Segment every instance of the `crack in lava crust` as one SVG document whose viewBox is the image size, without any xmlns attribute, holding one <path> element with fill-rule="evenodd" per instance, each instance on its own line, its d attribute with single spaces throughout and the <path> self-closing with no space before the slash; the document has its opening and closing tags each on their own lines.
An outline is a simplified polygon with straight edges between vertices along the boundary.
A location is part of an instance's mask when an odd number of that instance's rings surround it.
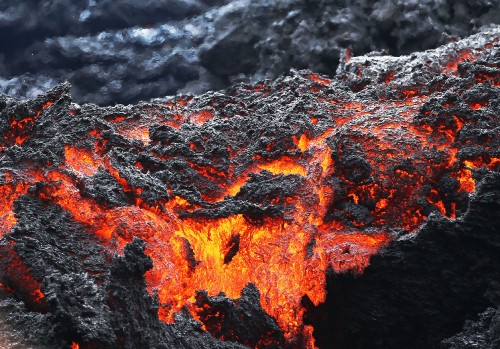
<svg viewBox="0 0 500 349">
<path fill-rule="evenodd" d="M 334 80 L 309 72 L 297 72 L 272 82 L 241 86 L 196 97 L 179 97 L 126 107 L 100 108 L 92 105 L 78 106 L 71 103 L 64 85 L 30 103 L 4 102 L 2 114 L 0 230 L 5 235 L 17 224 L 12 203 L 24 193 L 59 205 L 100 239 L 109 250 L 119 254 L 134 236 L 143 239 L 154 266 L 146 275 L 150 293 L 159 295 L 159 318 L 170 323 L 186 305 L 193 316 L 204 323 L 206 331 L 214 333 L 217 319 L 208 319 L 194 297 L 199 289 L 214 297 L 221 292 L 235 300 L 249 282 L 258 287 L 262 308 L 277 321 L 290 347 L 314 348 L 313 327 L 303 324 L 303 297 L 317 305 L 325 300 L 326 271 L 362 273 L 372 255 L 395 237 L 415 231 L 433 211 L 454 219 L 467 211 L 469 194 L 475 191 L 476 173 L 499 170 L 499 64 L 498 30 L 492 30 L 435 50 L 409 57 L 347 58 Z M 267 341 L 251 343 L 227 332 L 223 338 L 263 348 Z M 30 285 L 24 293 L 36 293 L 43 304 L 43 294 Z"/>
</svg>

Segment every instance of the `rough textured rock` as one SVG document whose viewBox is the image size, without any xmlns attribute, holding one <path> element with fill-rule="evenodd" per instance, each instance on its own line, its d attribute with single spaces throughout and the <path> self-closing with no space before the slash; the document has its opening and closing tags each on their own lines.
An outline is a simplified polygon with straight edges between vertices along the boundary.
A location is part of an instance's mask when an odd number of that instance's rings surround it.
<svg viewBox="0 0 500 349">
<path fill-rule="evenodd" d="M 158 302 L 146 292 L 144 273 L 152 267 L 151 259 L 143 253 L 145 246 L 143 240 L 135 239 L 125 247 L 123 256 L 111 256 L 98 241 L 93 238 L 82 225 L 74 222 L 71 216 L 60 208 L 29 196 L 23 196 L 16 203 L 19 222 L 11 236 L 16 242 L 15 250 L 21 256 L 35 278 L 41 280 L 41 290 L 45 295 L 48 313 L 42 314 L 28 310 L 11 299 L 1 302 L 1 308 L 11 325 L 22 327 L 30 331 L 30 340 L 39 345 L 45 344 L 49 347 L 68 348 L 72 341 L 79 342 L 83 348 L 190 348 L 244 348 L 238 344 L 218 341 L 202 330 L 200 324 L 192 319 L 189 314 L 178 314 L 175 325 L 166 325 L 158 319 Z"/>
<path fill-rule="evenodd" d="M 379 56 L 345 57 L 333 80 L 309 71 L 294 71 L 289 75 L 251 85 L 244 84 L 195 97 L 179 96 L 128 106 L 103 107 L 73 104 L 67 83 L 26 102 L 3 95 L 0 99 L 0 179 L 1 201 L 0 278 L 4 310 L 10 323 L 31 331 L 26 340 L 53 347 L 67 348 L 75 341 L 83 348 L 240 348 L 257 343 L 265 348 L 308 347 L 312 330 L 301 323 L 306 306 L 306 321 L 314 325 L 314 335 L 320 348 L 423 348 L 438 348 L 442 341 L 460 332 L 465 321 L 499 304 L 498 272 L 500 188 L 500 69 L 500 28 L 494 25 L 471 37 L 433 50 L 401 57 Z M 497 333 L 487 311 L 478 324 L 453 337 L 457 340 L 485 329 L 481 341 L 495 343 Z M 234 300 L 220 294 L 218 286 L 230 287 L 244 279 Z M 311 290 L 324 293 L 325 271 L 330 268 L 326 303 Z M 287 327 L 290 313 L 297 326 Z M 173 316 L 169 325 L 159 319 L 168 318 L 169 311 Z M 389 245 L 369 260 L 385 242 Z M 264 318 L 263 323 L 252 322 L 253 317 Z M 269 300 L 277 300 L 278 313 Z"/>
<path fill-rule="evenodd" d="M 48 332 L 54 332 L 47 329 L 47 323 L 48 317 L 42 314 L 30 312 L 25 308 L 23 302 L 18 302 L 11 298 L 5 299 L 6 295 L 1 293 L 0 312 L 0 346 L 5 349 L 49 349 L 53 347 L 41 344 Z M 32 329 L 29 331 L 25 330 L 28 328 Z"/>
<path fill-rule="evenodd" d="M 264 78 L 275 78 L 291 69 L 308 69 L 333 76 L 342 50 L 351 47 L 356 56 L 373 51 L 386 51 L 395 56 L 436 47 L 444 42 L 473 33 L 477 28 L 490 23 L 498 23 L 500 16 L 499 0 L 481 0 L 467 1 L 437 0 L 413 1 L 406 0 L 354 1 L 326 0 L 317 1 L 303 0 L 269 1 L 229 0 L 99 1 L 23 1 L 7 0 L 0 4 L 0 92 L 31 98 L 59 83 L 70 81 L 73 86 L 72 95 L 78 103 L 88 102 L 100 104 L 130 103 L 179 92 L 196 93 L 223 88 L 236 81 L 255 81 Z"/>
<path fill-rule="evenodd" d="M 200 291 L 196 296 L 196 301 L 198 306 L 203 309 L 198 315 L 206 327 L 209 332 L 213 333 L 216 337 L 241 342 L 251 348 L 266 348 L 287 347 L 283 334 L 275 320 L 266 313 L 260 306 L 260 292 L 253 284 L 249 284 L 242 290 L 240 299 L 232 300 L 223 294 L 216 296 L 208 296 L 205 291 Z"/>
<path fill-rule="evenodd" d="M 477 348 L 492 349 L 500 347 L 500 309 L 488 308 L 485 312 L 481 313 L 477 321 L 467 321 L 464 326 L 464 330 L 460 333 L 450 338 L 443 341 L 443 347 L 451 349 L 468 349 Z"/>
<path fill-rule="evenodd" d="M 459 331 L 463 324 L 463 319 L 472 319 L 489 306 L 498 306 L 500 299 L 499 275 L 500 265 L 497 257 L 500 246 L 499 228 L 500 220 L 497 213 L 500 209 L 500 175 L 486 175 L 481 183 L 470 205 L 470 209 L 461 220 L 451 221 L 437 215 L 431 216 L 423 227 L 412 237 L 405 236 L 397 240 L 378 255 L 373 257 L 369 266 L 361 276 L 330 274 L 328 291 L 331 296 L 327 302 L 316 309 L 310 311 L 319 347 L 346 348 L 440 348 L 441 341 Z M 469 323 L 464 332 L 446 341 L 446 348 L 474 348 L 474 343 L 478 344 L 477 348 L 494 348 L 499 339 L 498 324 L 493 310 L 488 310 L 476 324 Z"/>
</svg>

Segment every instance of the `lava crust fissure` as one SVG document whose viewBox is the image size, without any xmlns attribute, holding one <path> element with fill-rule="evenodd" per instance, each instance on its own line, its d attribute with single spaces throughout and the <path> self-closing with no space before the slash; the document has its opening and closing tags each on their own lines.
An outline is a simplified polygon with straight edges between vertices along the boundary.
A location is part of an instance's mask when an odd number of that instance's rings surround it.
<svg viewBox="0 0 500 349">
<path fill-rule="evenodd" d="M 500 168 L 500 28 L 490 27 L 473 36 L 430 51 L 397 58 L 385 56 L 344 57 L 334 80 L 304 70 L 252 85 L 243 84 L 195 97 L 182 95 L 129 106 L 102 107 L 72 104 L 68 84 L 63 84 L 31 101 L 20 101 L 3 95 L 0 100 L 0 220 L 1 304 L 14 324 L 40 326 L 29 338 L 48 346 L 82 348 L 305 348 L 352 347 L 353 342 L 361 348 L 439 347 L 442 340 L 458 332 L 464 320 L 497 303 L 496 266 L 489 261 L 497 252 L 498 173 Z M 414 340 L 413 319 L 423 340 Z M 445 343 L 454 343 L 467 334 L 459 334 Z M 437 325 L 432 327 L 426 317 L 434 317 Z M 464 272 L 469 264 L 478 274 Z"/>
</svg>

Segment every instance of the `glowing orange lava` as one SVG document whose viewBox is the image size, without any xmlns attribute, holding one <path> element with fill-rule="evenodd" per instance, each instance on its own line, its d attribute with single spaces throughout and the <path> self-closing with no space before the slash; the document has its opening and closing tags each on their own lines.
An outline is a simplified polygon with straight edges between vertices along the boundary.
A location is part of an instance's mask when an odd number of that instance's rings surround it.
<svg viewBox="0 0 500 349">
<path fill-rule="evenodd" d="M 195 303 L 196 290 L 206 290 L 210 296 L 222 293 L 236 299 L 247 284 L 252 283 L 259 289 L 262 308 L 275 319 L 290 343 L 296 343 L 299 336 L 307 349 L 314 349 L 313 327 L 304 325 L 302 299 L 307 296 L 314 305 L 325 302 L 326 271 L 361 273 L 369 265 L 370 257 L 390 242 L 393 236 L 391 229 L 409 233 L 417 230 L 432 211 L 453 219 L 464 210 L 463 198 L 476 189 L 475 170 L 484 167 L 491 169 L 500 165 L 499 157 L 472 157 L 461 161 L 457 139 L 462 129 L 473 121 L 458 114 L 451 116 L 443 123 L 417 119 L 426 115 L 423 108 L 430 99 L 424 87 L 405 86 L 391 99 L 357 98 L 355 93 L 331 96 L 329 91 L 336 82 L 316 74 L 302 75 L 304 90 L 316 106 L 309 108 L 304 121 L 283 136 L 283 144 L 275 140 L 264 143 L 264 135 L 258 135 L 241 149 L 236 148 L 237 140 L 223 149 L 227 162 L 219 162 L 223 155 L 216 153 L 209 159 L 200 157 L 198 153 L 209 148 L 210 133 L 199 133 L 196 139 L 181 138 L 180 132 L 197 132 L 206 127 L 220 126 L 227 119 L 218 114 L 215 101 L 209 109 L 189 110 L 193 98 L 181 97 L 158 106 L 147 106 L 141 116 L 121 114 L 109 117 L 104 126 L 95 126 L 86 145 L 65 145 L 62 163 L 41 168 L 26 163 L 17 171 L 3 171 L 0 177 L 0 235 L 8 233 L 16 223 L 12 203 L 40 181 L 35 195 L 60 206 L 97 236 L 112 252 L 121 253 L 124 246 L 136 236 L 146 240 L 148 254 L 154 261 L 153 269 L 146 274 L 149 292 L 158 295 L 160 318 L 166 322 L 174 322 L 174 314 L 187 306 L 195 319 L 199 311 Z M 167 162 L 177 164 L 180 168 L 177 174 L 164 170 L 165 179 L 182 174 L 194 179 L 185 186 L 165 186 L 165 197 L 149 201 L 142 195 L 149 184 L 144 184 L 151 168 Z M 83 190 L 87 180 L 105 170 L 122 190 L 128 205 L 103 205 Z M 11 130 L 2 142 L 2 147 L 24 146 L 32 135 L 27 130 L 39 114 L 25 120 L 11 120 Z M 117 165 L 111 149 L 113 143 L 126 144 L 133 155 L 141 153 L 126 170 Z M 456 75 L 459 62 L 475 60 L 475 52 L 466 49 L 451 57 L 440 72 Z M 275 88 L 264 83 L 252 87 L 241 87 L 250 96 L 246 102 L 265 97 Z M 205 210 L 222 207 L 235 207 L 242 202 L 247 209 L 210 216 Z M 40 302 L 44 297 L 37 282 L 31 280 L 27 292 Z M 390 70 L 382 79 L 384 87 L 389 89 L 398 76 Z M 469 103 L 470 112 L 478 113 L 488 105 L 487 100 Z M 448 179 L 456 197 L 452 196 L 438 182 L 443 178 Z M 240 155 L 259 145 L 265 144 L 246 158 Z M 253 180 L 258 177 L 265 186 L 252 189 Z M 253 200 L 251 189 L 260 200 Z M 477 74 L 476 79 L 491 80 Z M 315 109 L 329 112 L 315 114 Z M 71 348 L 80 348 L 74 341 Z M 51 108 L 50 101 L 42 107 Z M 188 185 L 192 195 L 186 195 Z M 286 117 L 281 125 L 287 126 Z M 206 186 L 214 189 L 207 193 Z"/>
</svg>

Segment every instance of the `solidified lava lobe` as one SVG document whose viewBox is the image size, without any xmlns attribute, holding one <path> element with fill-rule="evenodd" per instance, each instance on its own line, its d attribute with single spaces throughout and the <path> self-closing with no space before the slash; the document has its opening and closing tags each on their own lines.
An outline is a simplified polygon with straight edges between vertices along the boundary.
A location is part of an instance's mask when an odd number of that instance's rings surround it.
<svg viewBox="0 0 500 349">
<path fill-rule="evenodd" d="M 415 232 L 433 211 L 453 219 L 466 212 L 470 193 L 475 192 L 476 172 L 500 170 L 499 135 L 484 129 L 500 123 L 493 108 L 498 108 L 499 64 L 483 63 L 494 53 L 498 54 L 498 42 L 493 34 L 448 46 L 384 70 L 375 79 L 376 65 L 368 69 L 352 57 L 335 80 L 305 71 L 254 86 L 237 86 L 222 93 L 211 93 L 197 97 L 178 97 L 161 102 L 114 108 L 78 107 L 70 104 L 66 92 L 49 94 L 38 110 L 4 109 L 9 124 L 2 129 L 1 154 L 10 160 L 1 166 L 0 184 L 1 202 L 1 233 L 7 236 L 17 222 L 13 204 L 21 195 L 30 195 L 63 208 L 94 235 L 111 253 L 122 254 L 124 246 L 136 237 L 143 239 L 154 266 L 146 275 L 149 292 L 159 296 L 159 317 L 169 324 L 186 305 L 192 316 L 202 322 L 206 330 L 223 339 L 217 317 L 195 299 L 201 290 L 209 296 L 220 295 L 237 300 L 245 289 L 250 284 L 256 285 L 262 306 L 283 332 L 286 347 L 314 348 L 313 328 L 303 323 L 305 296 L 315 305 L 326 301 L 325 280 L 326 271 L 362 273 L 374 253 L 401 234 Z M 435 60 L 412 79 L 402 76 L 406 68 L 427 60 Z M 272 344 L 269 338 L 251 342 L 262 348 Z M 36 292 L 36 279 L 26 293 Z M 11 290 L 18 281 L 7 280 Z"/>
</svg>

